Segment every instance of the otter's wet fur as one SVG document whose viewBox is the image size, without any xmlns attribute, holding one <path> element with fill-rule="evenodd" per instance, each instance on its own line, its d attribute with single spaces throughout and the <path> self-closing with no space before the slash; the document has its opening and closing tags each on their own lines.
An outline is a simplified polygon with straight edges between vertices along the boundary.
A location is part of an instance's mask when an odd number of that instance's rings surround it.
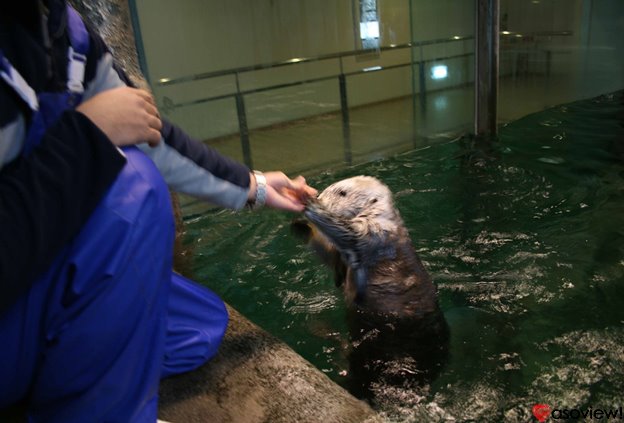
<svg viewBox="0 0 624 423">
<path fill-rule="evenodd" d="M 391 190 L 378 179 L 368 176 L 357 176 L 336 182 L 325 189 L 317 198 L 309 201 L 304 212 L 307 221 L 293 223 L 298 233 L 304 234 L 312 248 L 334 272 L 336 285 L 342 288 L 347 302 L 351 349 L 349 353 L 350 373 L 350 389 L 357 397 L 373 399 L 376 391 L 388 385 L 407 385 L 421 386 L 437 376 L 447 358 L 449 332 L 447 324 L 439 308 L 436 288 L 414 249 L 409 234 L 395 205 Z"/>
</svg>

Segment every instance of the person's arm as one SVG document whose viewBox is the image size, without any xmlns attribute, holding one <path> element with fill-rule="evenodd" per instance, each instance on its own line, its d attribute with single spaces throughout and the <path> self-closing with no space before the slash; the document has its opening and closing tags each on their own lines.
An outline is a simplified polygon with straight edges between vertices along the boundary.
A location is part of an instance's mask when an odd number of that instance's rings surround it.
<svg viewBox="0 0 624 423">
<path fill-rule="evenodd" d="M 151 157 L 159 168 L 168 184 L 175 190 L 204 200 L 216 205 L 237 210 L 244 207 L 248 199 L 251 179 L 249 167 L 222 155 L 205 144 L 194 139 L 181 129 L 163 118 L 163 127 L 161 131 L 164 141 L 154 149 L 142 147 L 143 151 Z"/>
<path fill-rule="evenodd" d="M 154 149 L 144 149 L 155 161 L 165 173 L 165 180 L 179 191 L 205 199 L 215 204 L 234 209 L 240 209 L 248 203 L 254 203 L 258 192 L 258 185 L 255 177 L 248 167 L 225 156 L 201 142 L 194 139 L 178 127 L 164 119 L 161 132 L 165 141 Z M 266 180 L 266 205 L 273 208 L 296 212 L 303 211 L 305 198 L 317 195 L 316 190 L 308 186 L 302 175 L 292 180 L 279 170 L 264 173 Z"/>
<path fill-rule="evenodd" d="M 0 312 L 6 310 L 20 294 L 26 291 L 40 274 L 46 270 L 60 251 L 78 232 L 125 164 L 125 158 L 102 131 L 81 113 L 69 110 L 63 114 L 59 122 L 47 131 L 38 147 L 26 158 L 17 158 L 0 170 Z M 0 131 L 0 142 L 8 142 L 5 133 Z"/>
<path fill-rule="evenodd" d="M 201 141 L 195 140 L 184 131 L 163 118 L 161 133 L 163 141 L 154 149 L 144 143 L 138 147 L 153 160 L 167 183 L 172 189 L 201 199 L 222 207 L 238 210 L 243 208 L 249 201 L 253 202 L 256 192 L 254 176 L 248 167 L 221 154 Z M 307 185 L 302 177 L 291 179 L 281 172 L 267 172 L 267 194 L 266 203 L 269 207 L 298 212 L 302 211 L 305 198 L 316 195 L 316 191 Z M 123 71 L 115 66 L 112 56 L 101 39 L 92 31 L 95 49 L 101 53 L 97 58 L 97 72 L 87 85 L 85 95 L 86 99 L 113 89 L 133 85 Z"/>
</svg>

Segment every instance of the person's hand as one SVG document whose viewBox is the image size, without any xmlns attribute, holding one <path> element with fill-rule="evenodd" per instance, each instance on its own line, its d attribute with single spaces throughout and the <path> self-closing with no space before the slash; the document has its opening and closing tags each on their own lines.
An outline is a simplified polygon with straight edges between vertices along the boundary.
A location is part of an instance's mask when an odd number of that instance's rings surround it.
<svg viewBox="0 0 624 423">
<path fill-rule="evenodd" d="M 305 178 L 300 175 L 293 179 L 288 178 L 283 172 L 274 171 L 264 173 L 267 181 L 267 192 L 266 205 L 273 208 L 296 212 L 302 212 L 304 208 L 306 200 L 310 197 L 314 197 L 318 194 L 317 190 L 307 185 Z"/>
<path fill-rule="evenodd" d="M 128 87 L 121 87 L 102 92 L 78 106 L 76 110 L 84 114 L 107 135 L 111 142 L 117 146 L 124 146 L 147 142 L 151 146 L 156 146 L 161 140 L 160 130 L 162 126 L 161 120 L 153 98 L 147 91 Z"/>
<path fill-rule="evenodd" d="M 307 185 L 305 178 L 301 176 L 291 179 L 282 172 L 279 171 L 263 172 L 267 182 L 267 190 L 266 205 L 273 208 L 283 210 L 297 212 L 303 211 L 306 200 L 310 197 L 314 197 L 318 194 L 317 190 Z M 251 174 L 250 196 L 255 195 L 256 189 L 256 184 L 255 177 Z"/>
</svg>

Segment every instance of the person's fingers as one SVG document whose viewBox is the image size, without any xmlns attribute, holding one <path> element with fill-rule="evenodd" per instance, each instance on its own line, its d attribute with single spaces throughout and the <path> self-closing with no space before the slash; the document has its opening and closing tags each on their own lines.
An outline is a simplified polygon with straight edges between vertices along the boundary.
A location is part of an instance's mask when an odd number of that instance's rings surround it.
<svg viewBox="0 0 624 423">
<path fill-rule="evenodd" d="M 160 118 L 160 115 L 156 106 L 150 103 L 147 103 L 145 106 L 145 110 L 151 115 Z"/>
<path fill-rule="evenodd" d="M 98 94 L 78 106 L 76 110 L 84 114 L 88 118 L 106 134 L 113 144 L 120 146 L 146 142 L 152 145 L 159 144 L 161 137 L 160 132 L 162 125 L 157 107 L 151 94 L 147 91 L 128 87 L 119 87 Z"/>
<path fill-rule="evenodd" d="M 268 187 L 267 205 L 272 207 L 295 212 L 302 212 L 309 198 L 318 194 L 314 188 L 308 186 L 304 177 L 300 175 L 293 179 L 288 178 L 283 172 L 277 171 L 265 172 Z"/>
<path fill-rule="evenodd" d="M 162 122 L 158 116 L 147 114 L 147 123 L 145 140 L 151 147 L 155 147 L 160 142 L 161 138 L 161 134 L 160 130 L 162 129 Z"/>
<path fill-rule="evenodd" d="M 288 188 L 284 188 L 280 190 L 281 194 L 289 199 L 293 202 L 295 202 L 299 204 L 306 204 L 310 196 L 305 193 L 292 189 Z"/>
<path fill-rule="evenodd" d="M 300 192 L 315 192 L 317 191 L 307 185 L 304 177 L 300 175 L 293 179 L 288 178 L 283 172 L 270 172 L 274 178 L 271 178 L 271 184 L 275 187 L 283 187 L 291 189 Z"/>
<path fill-rule="evenodd" d="M 154 106 L 157 106 L 153 97 L 148 91 L 141 89 L 134 89 L 134 90 L 137 94 L 138 95 L 150 104 Z"/>
<path fill-rule="evenodd" d="M 304 206 L 301 202 L 295 201 L 287 196 L 285 196 L 273 189 L 269 188 L 270 191 L 267 200 L 268 205 L 274 208 L 295 212 L 300 212 L 304 210 Z"/>
<path fill-rule="evenodd" d="M 160 142 L 162 138 L 161 139 L 161 134 L 159 130 L 153 129 L 150 128 L 147 133 L 145 141 L 147 142 L 150 147 L 156 147 Z"/>
<path fill-rule="evenodd" d="M 280 194 L 288 199 L 293 202 L 299 203 L 303 203 L 302 199 L 300 197 L 297 192 L 291 189 L 287 188 L 283 188 L 280 192 Z"/>
<path fill-rule="evenodd" d="M 299 197 L 307 198 L 308 197 L 314 197 L 318 195 L 318 191 L 308 185 L 305 179 L 301 174 L 292 180 L 290 188 L 294 190 L 298 193 Z"/>
<path fill-rule="evenodd" d="M 147 120 L 147 124 L 149 128 L 158 130 L 159 132 L 162 128 L 162 122 L 160 118 L 152 115 L 148 115 Z"/>
</svg>

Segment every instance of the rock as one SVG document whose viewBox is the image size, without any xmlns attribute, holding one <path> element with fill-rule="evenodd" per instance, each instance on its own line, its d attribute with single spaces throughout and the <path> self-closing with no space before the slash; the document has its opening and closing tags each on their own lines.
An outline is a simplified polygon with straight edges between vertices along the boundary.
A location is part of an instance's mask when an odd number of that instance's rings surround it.
<svg viewBox="0 0 624 423">
<path fill-rule="evenodd" d="M 332 422 L 374 423 L 383 421 L 366 403 L 352 396 L 282 342 L 252 323 L 229 306 L 230 324 L 217 356 L 203 366 L 193 372 L 168 378 L 161 383 L 159 413 L 159 418 L 175 423 L 180 422 L 188 423 L 213 421 L 223 423 Z"/>
</svg>

